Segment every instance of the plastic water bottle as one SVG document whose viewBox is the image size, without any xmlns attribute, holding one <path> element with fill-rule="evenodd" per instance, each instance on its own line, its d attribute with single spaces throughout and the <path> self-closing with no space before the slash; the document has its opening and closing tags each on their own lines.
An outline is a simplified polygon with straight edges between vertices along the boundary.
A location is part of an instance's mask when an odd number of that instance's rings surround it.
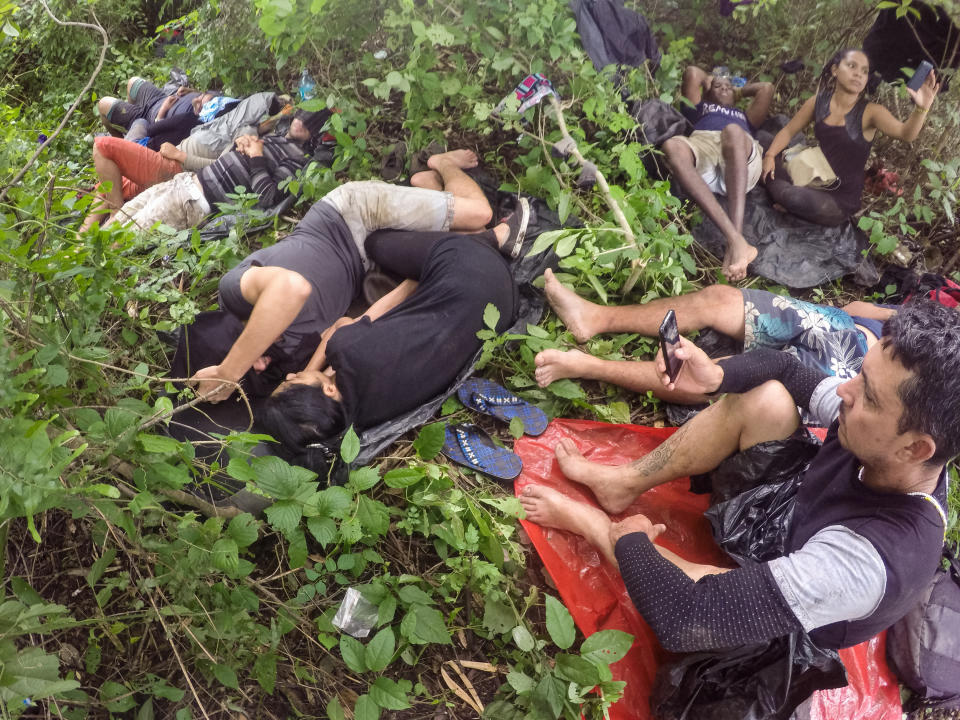
<svg viewBox="0 0 960 720">
<path fill-rule="evenodd" d="M 301 75 L 299 87 L 299 93 L 301 100 L 309 100 L 315 96 L 315 91 L 316 83 L 310 75 L 307 69 L 304 68 Z"/>
</svg>

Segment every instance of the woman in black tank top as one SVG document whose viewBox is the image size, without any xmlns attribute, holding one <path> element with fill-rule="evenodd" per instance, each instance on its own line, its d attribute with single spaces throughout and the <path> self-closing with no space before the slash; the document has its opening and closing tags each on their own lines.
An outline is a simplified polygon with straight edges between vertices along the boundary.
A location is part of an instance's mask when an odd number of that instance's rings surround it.
<svg viewBox="0 0 960 720">
<path fill-rule="evenodd" d="M 821 75 L 817 94 L 807 100 L 786 126 L 776 135 L 763 160 L 763 180 L 773 200 L 788 211 L 809 221 L 830 226 L 840 224 L 860 209 L 865 167 L 877 131 L 911 143 L 918 135 L 939 89 L 935 74 L 931 72 L 918 91 L 907 89 L 916 107 L 905 122 L 898 121 L 886 108 L 863 97 L 870 71 L 868 57 L 860 49 L 846 49 L 837 53 L 826 65 Z M 825 189 L 794 186 L 784 165 L 781 154 L 795 134 L 802 131 L 814 122 L 814 136 L 839 181 L 833 187 Z"/>
</svg>

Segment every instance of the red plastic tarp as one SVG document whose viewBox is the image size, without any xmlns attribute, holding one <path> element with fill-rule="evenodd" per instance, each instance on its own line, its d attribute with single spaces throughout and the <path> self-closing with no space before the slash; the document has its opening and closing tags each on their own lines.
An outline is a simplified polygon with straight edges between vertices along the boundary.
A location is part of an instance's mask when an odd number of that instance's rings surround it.
<svg viewBox="0 0 960 720">
<path fill-rule="evenodd" d="M 580 536 L 521 521 L 579 628 L 586 637 L 602 629 L 618 629 L 634 634 L 635 642 L 627 656 L 613 667 L 614 678 L 627 681 L 624 698 L 611 708 L 610 720 L 646 720 L 650 718 L 649 697 L 658 665 L 669 658 L 631 602 L 618 571 L 601 559 L 596 550 Z M 544 434 L 536 438 L 524 437 L 516 442 L 515 451 L 523 460 L 525 470 L 515 482 L 517 496 L 528 483 L 547 485 L 579 501 L 596 504 L 592 493 L 584 486 L 565 479 L 554 458 L 553 448 L 563 437 L 572 439 L 589 460 L 605 464 L 623 464 L 645 455 L 676 430 L 563 419 L 553 421 Z M 870 641 L 840 652 L 851 683 L 845 688 L 815 693 L 811 708 L 811 720 L 900 720 L 902 714 L 898 684 L 885 662 L 883 633 Z M 616 520 L 639 512 L 668 528 L 656 542 L 692 562 L 736 567 L 714 542 L 708 522 L 703 516 L 710 498 L 689 492 L 689 478 L 681 478 L 642 494 L 623 515 L 614 516 Z"/>
</svg>

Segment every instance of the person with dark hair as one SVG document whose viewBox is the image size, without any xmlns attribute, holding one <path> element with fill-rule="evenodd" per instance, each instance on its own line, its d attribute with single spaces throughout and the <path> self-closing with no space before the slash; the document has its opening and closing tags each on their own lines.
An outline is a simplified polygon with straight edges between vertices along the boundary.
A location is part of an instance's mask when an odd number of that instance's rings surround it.
<svg viewBox="0 0 960 720">
<path fill-rule="evenodd" d="M 328 330 L 304 371 L 289 375 L 265 405 L 260 421 L 262 427 L 281 443 L 281 452 L 293 462 L 310 464 L 312 448 L 332 442 L 350 425 L 359 432 L 413 409 L 446 390 L 482 345 L 476 334 L 484 327 L 484 310 L 490 303 L 499 310 L 497 333 L 511 327 L 518 306 L 517 290 L 505 255 L 525 230 L 522 216 L 515 216 L 482 233 L 465 235 L 454 232 L 421 233 L 388 231 L 371 234 L 366 243 L 366 252 L 379 267 L 406 279 L 356 320 L 342 320 Z"/>
<path fill-rule="evenodd" d="M 739 89 L 734 88 L 728 75 L 712 75 L 697 67 L 689 66 L 683 74 L 682 94 L 694 107 L 682 109 L 695 129 L 689 137 L 675 136 L 664 142 L 663 149 L 673 173 L 683 188 L 725 235 L 727 246 L 722 268 L 728 280 L 739 281 L 746 276 L 748 264 L 757 256 L 758 250 L 746 241 L 742 233 L 746 194 L 760 179 L 762 151 L 753 134 L 766 120 L 773 95 L 773 85 L 766 82 L 750 83 Z M 715 191 L 728 197 L 728 212 L 724 211 L 714 195 Z M 736 108 L 736 102 L 743 97 L 753 97 L 746 111 Z"/>
<path fill-rule="evenodd" d="M 196 172 L 176 172 L 177 165 L 161 158 L 159 154 L 134 142 L 105 138 L 125 145 L 123 170 L 117 160 L 104 157 L 101 146 L 95 147 L 94 157 L 101 183 L 110 183 L 110 189 L 100 193 L 102 201 L 88 216 L 81 228 L 85 229 L 98 220 L 130 222 L 145 229 L 160 221 L 179 230 L 194 226 L 211 213 L 216 203 L 227 202 L 239 186 L 258 195 L 257 207 L 268 209 L 277 205 L 287 193 L 278 186 L 285 180 L 292 179 L 311 159 L 310 151 L 330 115 L 330 111 L 310 112 L 298 111 L 285 135 L 261 138 L 244 134 L 235 140 L 235 149 Z M 124 194 L 124 176 L 136 183 L 156 169 L 158 177 L 165 173 L 173 173 L 169 179 L 142 189 L 139 185 L 133 190 L 131 199 L 121 205 Z"/>
<path fill-rule="evenodd" d="M 685 333 L 710 328 L 741 344 L 743 353 L 766 348 L 790 352 L 812 369 L 845 379 L 855 376 L 868 349 L 880 337 L 882 322 L 895 313 L 897 306 L 854 301 L 841 308 L 815 304 L 757 289 L 741 289 L 727 285 L 713 285 L 685 295 L 659 299 L 638 305 L 602 306 L 588 301 L 562 285 L 550 269 L 544 275 L 546 296 L 551 306 L 577 341 L 583 343 L 600 333 L 629 332 L 655 338 L 667 310 L 675 311 L 680 332 Z M 576 350 L 545 349 L 536 355 L 535 379 L 542 388 L 562 378 L 578 378 L 604 381 L 641 393 L 652 391 L 656 396 L 673 403 L 694 404 L 708 402 L 703 395 L 690 395 L 664 388 L 654 362 L 635 360 L 608 360 Z"/>
<path fill-rule="evenodd" d="M 126 82 L 126 101 L 105 95 L 97 101 L 97 108 L 101 121 L 108 131 L 114 132 L 117 127 L 129 131 L 135 121 L 141 119 L 151 123 L 190 112 L 193 102 L 200 93 L 190 88 L 181 86 L 172 92 L 159 88 L 150 81 L 135 75 Z"/>
<path fill-rule="evenodd" d="M 869 60 L 862 50 L 849 48 L 835 54 L 822 70 L 816 94 L 809 98 L 789 122 L 774 138 L 763 158 L 763 177 L 765 185 L 775 203 L 787 211 L 811 222 L 829 226 L 840 225 L 860 209 L 864 184 L 864 171 L 876 134 L 880 132 L 908 143 L 917 139 L 940 86 L 933 71 L 918 90 L 906 89 L 915 106 L 907 121 L 901 122 L 880 104 L 869 102 L 864 95 L 870 73 Z M 837 179 L 834 186 L 823 188 L 794 185 L 783 161 L 783 153 L 793 136 L 807 127 L 814 122 L 814 135 L 825 158 Z"/>
<path fill-rule="evenodd" d="M 766 349 L 714 362 L 684 338 L 676 353 L 685 362 L 674 384 L 666 376 L 662 357 L 657 359 L 663 385 L 695 393 L 727 393 L 643 458 L 623 466 L 606 466 L 588 461 L 569 439 L 554 449 L 562 472 L 570 479 L 590 487 L 603 509 L 587 506 L 542 486 L 526 486 L 520 498 L 530 521 L 583 535 L 620 569 L 631 597 L 666 649 L 681 652 L 724 649 L 768 640 L 802 630 L 821 648 L 838 649 L 862 643 L 895 622 L 914 606 L 938 567 L 946 528 L 947 461 L 960 453 L 960 314 L 927 299 L 906 304 L 883 325 L 882 338 L 867 352 L 860 374 L 847 381 L 810 369 L 786 353 Z M 806 408 L 829 429 L 824 443 L 803 474 L 781 557 L 733 570 L 687 562 L 651 542 L 666 528 L 639 514 L 613 523 L 605 513 L 623 513 L 638 495 L 674 478 L 707 472 L 727 457 L 766 442 L 784 440 L 798 429 L 797 404 Z"/>
<path fill-rule="evenodd" d="M 475 153 L 462 149 L 431 156 L 426 170 L 411 177 L 412 188 L 377 182 L 351 182 L 340 186 L 313 205 L 296 229 L 279 243 L 252 253 L 220 279 L 220 308 L 246 323 L 242 332 L 217 365 L 205 367 L 194 374 L 198 393 L 213 402 L 225 401 L 234 392 L 237 382 L 251 370 L 262 373 L 274 361 L 283 362 L 284 371 L 319 370 L 324 366 L 326 343 L 334 325 L 339 328 L 349 321 L 343 317 L 360 289 L 364 273 L 370 266 L 367 238 L 374 231 L 386 228 L 417 232 L 437 231 L 462 233 L 480 231 L 492 220 L 493 212 L 482 190 L 464 171 L 479 164 Z M 530 212 L 524 200 L 512 223 L 519 229 L 512 234 L 507 252 L 517 255 Z M 393 244 L 377 243 L 378 260 L 392 268 L 400 265 L 387 256 L 393 245 L 406 257 L 405 243 L 416 238 L 401 235 Z M 365 362 L 378 364 L 388 349 L 372 350 Z M 346 335 L 361 332 L 364 322 L 357 322 L 355 327 L 343 328 Z M 436 307 L 438 325 L 447 311 L 442 304 Z M 399 289 L 389 297 L 397 299 L 404 290 Z M 398 388 L 398 392 L 415 392 L 408 388 Z M 443 190 L 435 190 L 438 180 Z"/>
</svg>

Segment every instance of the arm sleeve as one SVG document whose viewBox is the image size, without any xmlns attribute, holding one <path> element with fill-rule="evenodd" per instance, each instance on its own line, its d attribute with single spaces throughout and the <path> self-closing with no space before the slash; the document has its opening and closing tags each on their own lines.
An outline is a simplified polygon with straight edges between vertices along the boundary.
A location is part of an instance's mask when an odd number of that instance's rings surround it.
<svg viewBox="0 0 960 720">
<path fill-rule="evenodd" d="M 688 652 L 721 649 L 759 642 L 782 636 L 801 629 L 801 623 L 793 613 L 776 585 L 766 564 L 737 569 L 719 575 L 709 575 L 696 582 L 658 553 L 644 533 L 632 533 L 619 539 L 615 548 L 615 554 L 627 589 L 634 604 L 654 631 L 664 648 L 673 652 Z"/>
<path fill-rule="evenodd" d="M 836 622 L 858 620 L 870 616 L 882 600 L 886 586 L 886 569 L 879 553 L 870 541 L 845 526 L 835 525 L 820 530 L 797 551 L 768 563 L 773 579 L 794 614 L 807 631 Z"/>
<path fill-rule="evenodd" d="M 170 132 L 181 131 L 185 134 L 194 126 L 197 124 L 197 117 L 191 114 L 179 114 L 156 121 L 148 125 L 145 132 L 147 137 L 153 137 L 161 134 Z"/>
<path fill-rule="evenodd" d="M 778 350 L 766 349 L 757 349 L 719 360 L 717 364 L 723 368 L 724 378 L 716 393 L 742 393 L 754 388 L 769 380 L 779 380 L 790 393 L 797 405 L 809 407 L 811 398 L 818 385 L 829 376 L 821 371 L 807 367 L 793 355 Z"/>
</svg>

